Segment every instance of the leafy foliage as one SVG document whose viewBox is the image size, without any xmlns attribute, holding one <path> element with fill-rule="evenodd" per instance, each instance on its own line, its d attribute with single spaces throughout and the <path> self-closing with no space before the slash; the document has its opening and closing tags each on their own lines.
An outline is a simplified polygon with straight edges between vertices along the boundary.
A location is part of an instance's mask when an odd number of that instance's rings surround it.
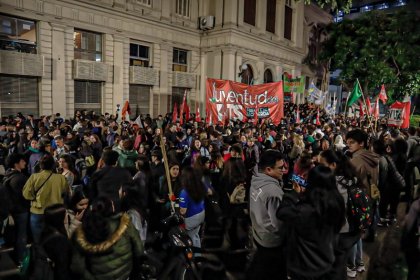
<svg viewBox="0 0 420 280">
<path fill-rule="evenodd" d="M 314 2 L 319 5 L 322 9 L 325 6 L 330 7 L 330 9 L 334 11 L 338 10 L 342 10 L 346 13 L 348 13 L 349 12 L 352 5 L 352 0 L 315 0 Z M 304 0 L 304 3 L 308 5 L 311 4 L 312 0 Z"/>
<path fill-rule="evenodd" d="M 365 94 L 378 94 L 381 83 L 386 85 L 388 95 L 394 95 L 392 99 L 399 99 L 407 93 L 411 95 L 418 94 L 420 90 L 420 68 L 418 63 L 420 56 L 420 25 L 419 18 L 412 12 L 404 10 L 389 15 L 381 11 L 369 12 L 353 20 L 345 20 L 339 24 L 333 23 L 328 26 L 329 38 L 323 43 L 323 49 L 319 56 L 320 61 L 329 61 L 331 70 L 341 69 L 340 80 L 347 88 L 351 88 L 354 81 L 358 78 Z"/>
</svg>

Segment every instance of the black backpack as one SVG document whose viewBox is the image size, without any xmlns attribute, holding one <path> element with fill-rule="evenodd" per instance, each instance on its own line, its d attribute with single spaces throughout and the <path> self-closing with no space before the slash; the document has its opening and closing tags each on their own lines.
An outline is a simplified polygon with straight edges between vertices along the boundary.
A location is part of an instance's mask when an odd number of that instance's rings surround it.
<svg viewBox="0 0 420 280">
<path fill-rule="evenodd" d="M 57 232 L 53 232 L 43 240 L 40 244 L 33 243 L 30 249 L 29 254 L 24 261 L 22 269 L 21 274 L 27 276 L 27 279 L 34 280 L 54 280 L 54 268 L 55 264 L 48 256 L 47 252 L 45 250 L 44 245 L 49 241 L 55 237 L 61 234 Z"/>
</svg>

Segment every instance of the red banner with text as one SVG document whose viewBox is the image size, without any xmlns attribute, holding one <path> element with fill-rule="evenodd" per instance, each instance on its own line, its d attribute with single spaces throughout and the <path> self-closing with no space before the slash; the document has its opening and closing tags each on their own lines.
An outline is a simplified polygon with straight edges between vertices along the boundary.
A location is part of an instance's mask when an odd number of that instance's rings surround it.
<svg viewBox="0 0 420 280">
<path fill-rule="evenodd" d="M 224 124 L 228 119 L 239 120 L 246 123 L 250 118 L 252 120 L 255 115 L 255 110 L 257 110 L 259 118 L 270 118 L 275 125 L 279 124 L 284 115 L 283 112 L 283 106 L 284 98 L 282 81 L 252 86 L 228 80 L 207 79 L 206 86 L 206 101 L 207 111 L 214 123 Z"/>
</svg>

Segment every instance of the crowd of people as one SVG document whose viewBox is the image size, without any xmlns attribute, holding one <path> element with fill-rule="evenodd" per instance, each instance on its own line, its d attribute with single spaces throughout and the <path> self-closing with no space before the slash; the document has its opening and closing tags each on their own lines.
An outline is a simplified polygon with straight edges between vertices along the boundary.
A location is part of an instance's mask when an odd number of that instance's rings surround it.
<svg viewBox="0 0 420 280">
<path fill-rule="evenodd" d="M 223 217 L 232 217 L 238 203 L 246 206 L 255 253 L 247 267 L 247 279 L 340 279 L 353 278 L 366 270 L 363 260 L 363 242 L 375 242 L 377 227 L 388 227 L 396 222 L 397 206 L 403 200 L 408 203 L 409 210 L 404 228 L 402 247 L 406 256 L 410 279 L 419 279 L 420 256 L 418 231 L 420 207 L 415 191 L 415 170 L 420 168 L 420 127 L 404 130 L 389 127 L 381 121 L 376 132 L 367 121 L 340 115 L 331 116 L 309 104 L 300 105 L 300 120 L 296 120 L 295 105 L 285 106 L 285 118 L 277 126 L 268 119 L 260 119 L 257 123 L 232 120 L 223 125 L 197 122 L 195 117 L 183 122 L 172 122 L 171 114 L 153 119 L 148 115 L 141 116 L 141 121 L 122 121 L 117 114 L 97 115 L 93 112 L 77 111 L 72 119 L 64 119 L 58 114 L 36 118 L 32 115 L 3 117 L 0 124 L 0 168 L 4 167 L 2 174 L 0 199 L 2 232 L 7 232 L 8 223 L 13 219 L 14 231 L 11 240 L 16 264 L 21 265 L 25 258 L 28 243 L 41 244 L 54 264 L 54 279 L 127 279 L 136 273 L 149 234 L 159 229 L 159 222 L 175 210 L 184 217 L 186 231 L 195 247 L 202 247 L 203 225 L 213 212 L 206 202 L 210 199 L 218 204 Z"/>
</svg>

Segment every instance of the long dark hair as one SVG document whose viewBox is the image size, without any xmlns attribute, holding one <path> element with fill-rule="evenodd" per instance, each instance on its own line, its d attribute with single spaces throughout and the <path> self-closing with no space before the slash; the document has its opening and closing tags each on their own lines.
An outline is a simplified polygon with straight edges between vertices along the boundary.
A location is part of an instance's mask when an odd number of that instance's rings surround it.
<svg viewBox="0 0 420 280">
<path fill-rule="evenodd" d="M 90 243 L 95 244 L 102 242 L 106 240 L 110 234 L 110 230 L 109 223 L 107 218 L 113 214 L 113 209 L 112 202 L 109 198 L 101 196 L 97 198 L 91 205 L 86 214 L 85 220 L 82 224 L 82 228 L 85 233 L 87 239 Z"/>
<path fill-rule="evenodd" d="M 182 185 L 185 189 L 188 194 L 192 199 L 195 202 L 199 202 L 203 200 L 205 198 L 206 194 L 205 186 L 201 180 L 201 176 L 195 174 L 193 168 L 189 166 L 186 166 L 182 171 Z"/>
<path fill-rule="evenodd" d="M 72 210 L 75 212 L 77 212 L 76 205 L 82 200 L 88 198 L 86 194 L 84 192 L 82 188 L 77 188 L 73 193 L 68 203 L 68 209 Z"/>
<path fill-rule="evenodd" d="M 66 213 L 66 209 L 63 204 L 54 204 L 47 207 L 44 212 L 45 223 L 46 227 L 44 231 L 47 231 L 51 229 L 55 230 L 61 233 L 66 236 L 67 236 L 66 229 L 65 231 L 64 221 Z"/>
<path fill-rule="evenodd" d="M 316 214 L 319 226 L 326 225 L 331 225 L 338 234 L 345 220 L 345 209 L 344 200 L 338 191 L 335 177 L 330 168 L 323 166 L 317 166 L 309 171 L 308 180 L 308 188 L 305 197 L 310 204 L 314 207 Z"/>
<path fill-rule="evenodd" d="M 356 177 L 356 173 L 354 168 L 350 161 L 350 159 L 342 152 L 340 151 L 326 150 L 321 152 L 320 156 L 325 159 L 328 164 L 332 164 L 334 163 L 336 164 L 335 175 L 338 176 L 343 176 L 345 179 L 352 180 Z"/>
</svg>

